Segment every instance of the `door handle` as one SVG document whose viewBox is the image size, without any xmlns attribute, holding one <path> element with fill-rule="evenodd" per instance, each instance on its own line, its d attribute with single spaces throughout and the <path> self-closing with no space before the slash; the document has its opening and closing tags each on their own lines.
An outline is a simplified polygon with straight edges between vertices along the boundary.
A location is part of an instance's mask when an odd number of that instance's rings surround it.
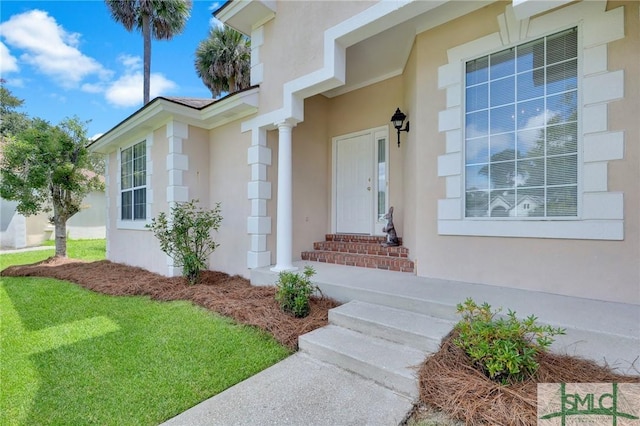
<svg viewBox="0 0 640 426">
<path fill-rule="evenodd" d="M 367 187 L 367 190 L 370 191 L 371 189 L 371 187 Z"/>
</svg>

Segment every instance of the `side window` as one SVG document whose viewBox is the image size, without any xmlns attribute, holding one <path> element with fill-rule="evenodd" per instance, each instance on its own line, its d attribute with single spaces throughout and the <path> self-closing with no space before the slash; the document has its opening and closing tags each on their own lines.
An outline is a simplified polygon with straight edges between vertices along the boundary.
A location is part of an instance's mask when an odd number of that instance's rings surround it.
<svg viewBox="0 0 640 426">
<path fill-rule="evenodd" d="M 121 189 L 120 187 L 121 205 L 121 220 L 146 220 L 146 166 L 147 162 L 146 157 L 146 143 L 143 141 L 128 148 L 121 150 L 120 157 Z"/>
<path fill-rule="evenodd" d="M 577 27 L 466 62 L 465 81 L 464 157 L 465 217 L 512 217 L 564 218 L 577 216 L 578 196 L 578 100 Z"/>
</svg>

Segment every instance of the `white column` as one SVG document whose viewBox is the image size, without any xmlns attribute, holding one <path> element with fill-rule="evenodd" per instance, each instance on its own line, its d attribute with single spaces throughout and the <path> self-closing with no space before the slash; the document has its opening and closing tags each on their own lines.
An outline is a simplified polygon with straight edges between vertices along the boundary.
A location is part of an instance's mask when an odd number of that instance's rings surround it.
<svg viewBox="0 0 640 426">
<path fill-rule="evenodd" d="M 271 270 L 276 272 L 296 270 L 292 262 L 292 129 L 294 125 L 291 121 L 286 120 L 276 124 L 279 131 L 278 154 L 278 175 L 277 208 L 276 264 Z"/>
</svg>

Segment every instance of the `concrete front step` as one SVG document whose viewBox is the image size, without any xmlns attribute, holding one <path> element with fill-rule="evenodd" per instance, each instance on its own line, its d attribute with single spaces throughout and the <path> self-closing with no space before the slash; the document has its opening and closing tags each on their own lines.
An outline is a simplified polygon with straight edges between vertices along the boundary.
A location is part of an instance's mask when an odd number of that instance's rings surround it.
<svg viewBox="0 0 640 426">
<path fill-rule="evenodd" d="M 369 336 L 358 332 L 334 325 L 329 325 L 299 337 L 299 350 L 319 360 L 333 364 L 371 380 L 397 392 L 414 399 L 418 397 L 417 375 L 418 367 L 424 360 L 426 355 L 424 351 L 375 337 Z"/>
<path fill-rule="evenodd" d="M 329 323 L 375 337 L 381 338 L 428 352 L 434 352 L 438 350 L 442 339 L 452 330 L 455 322 L 416 313 L 400 309 L 358 301 L 352 301 L 329 311 Z"/>
<path fill-rule="evenodd" d="M 407 258 L 409 250 L 405 247 L 402 246 L 386 247 L 379 243 L 344 242 L 335 241 L 314 242 L 314 250 L 323 251 L 332 251 L 346 253 L 363 254 L 381 256 L 400 257 Z"/>
<path fill-rule="evenodd" d="M 554 352 L 580 356 L 611 366 L 621 373 L 638 375 L 637 360 L 640 356 L 640 306 L 579 298 L 526 290 L 418 277 L 413 274 L 401 273 L 365 268 L 355 268 L 324 263 L 300 262 L 293 262 L 300 270 L 311 264 L 317 272 L 312 281 L 321 288 L 324 295 L 345 303 L 354 300 L 418 313 L 454 322 L 461 318 L 456 312 L 456 305 L 469 297 L 480 303 L 487 302 L 495 309 L 502 307 L 506 311 L 511 308 L 522 318 L 535 313 L 540 322 L 567 329 L 567 336 L 558 336 L 552 348 Z M 278 275 L 266 267 L 251 270 L 251 282 L 255 285 L 273 285 Z"/>
<path fill-rule="evenodd" d="M 414 272 L 414 263 L 410 260 L 406 258 L 386 256 L 369 255 L 349 253 L 343 253 L 331 251 L 308 251 L 301 254 L 302 260 L 314 261 L 319 262 L 344 265 L 403 272 Z"/>
</svg>

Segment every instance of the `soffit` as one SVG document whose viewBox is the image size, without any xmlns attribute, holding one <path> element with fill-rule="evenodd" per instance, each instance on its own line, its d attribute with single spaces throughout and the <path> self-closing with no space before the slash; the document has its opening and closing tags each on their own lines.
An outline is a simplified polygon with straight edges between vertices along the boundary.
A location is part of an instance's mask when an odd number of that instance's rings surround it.
<svg viewBox="0 0 640 426">
<path fill-rule="evenodd" d="M 408 18 L 403 22 L 381 31 L 346 48 L 346 80 L 345 85 L 322 93 L 329 98 L 402 74 L 412 49 L 415 36 L 420 33 L 481 8 L 495 0 L 479 0 L 475 1 L 447 1 L 436 7 Z"/>
<path fill-rule="evenodd" d="M 216 18 L 227 25 L 233 28 L 249 37 L 251 36 L 252 29 L 264 24 L 275 16 L 276 8 L 276 2 L 273 0 L 234 0 L 225 5 L 222 9 L 215 13 Z"/>
</svg>

